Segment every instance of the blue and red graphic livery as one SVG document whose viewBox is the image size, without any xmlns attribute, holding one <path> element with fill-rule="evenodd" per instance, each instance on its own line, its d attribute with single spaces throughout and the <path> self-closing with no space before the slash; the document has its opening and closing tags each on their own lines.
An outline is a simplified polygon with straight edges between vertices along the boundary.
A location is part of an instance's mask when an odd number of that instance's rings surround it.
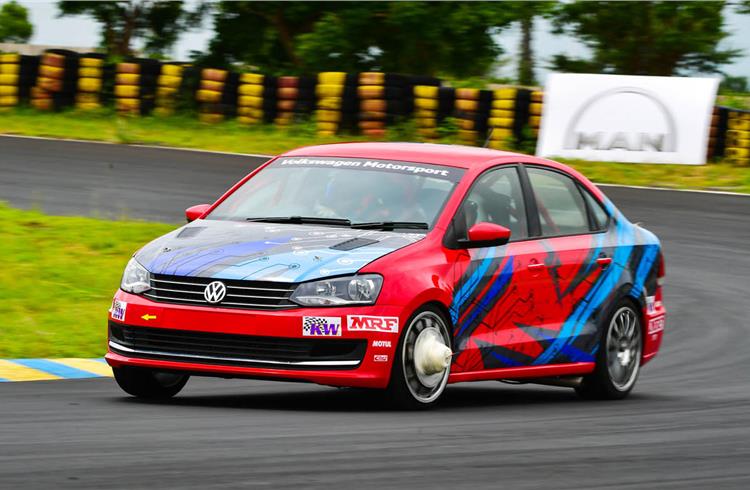
<svg viewBox="0 0 750 490">
<path fill-rule="evenodd" d="M 177 394 L 191 375 L 300 380 L 329 385 L 382 388 L 402 407 L 427 407 L 437 403 L 448 383 L 488 379 L 512 379 L 574 387 L 583 397 L 624 398 L 634 387 L 642 365 L 657 354 L 666 322 L 662 294 L 664 263 L 659 241 L 651 232 L 630 222 L 600 190 L 579 173 L 556 162 L 518 154 L 478 148 L 418 144 L 352 143 L 298 149 L 271 160 L 234 186 L 212 205 L 199 205 L 187 210 L 188 224 L 142 247 L 128 264 L 110 314 L 108 360 L 122 389 L 136 396 L 163 397 Z"/>
</svg>

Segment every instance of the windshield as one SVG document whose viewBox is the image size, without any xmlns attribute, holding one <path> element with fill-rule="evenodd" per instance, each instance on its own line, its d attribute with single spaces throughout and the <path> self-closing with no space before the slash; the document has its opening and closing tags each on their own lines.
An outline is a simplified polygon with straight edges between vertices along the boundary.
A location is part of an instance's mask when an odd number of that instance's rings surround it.
<svg viewBox="0 0 750 490">
<path fill-rule="evenodd" d="M 267 218 L 299 223 L 313 222 L 317 219 L 329 220 L 333 224 L 346 225 L 346 219 L 352 225 L 382 223 L 401 223 L 405 225 L 426 224 L 423 228 L 431 227 L 444 204 L 463 174 L 462 169 L 433 165 L 360 159 L 348 159 L 317 157 L 301 158 L 281 158 L 259 172 L 238 189 L 209 214 L 208 219 L 239 220 L 259 220 Z"/>
</svg>

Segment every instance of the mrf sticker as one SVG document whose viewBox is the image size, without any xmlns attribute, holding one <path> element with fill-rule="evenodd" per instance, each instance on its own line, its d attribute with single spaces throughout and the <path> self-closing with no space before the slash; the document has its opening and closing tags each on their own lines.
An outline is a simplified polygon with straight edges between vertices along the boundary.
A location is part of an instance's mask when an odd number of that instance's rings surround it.
<svg viewBox="0 0 750 490">
<path fill-rule="evenodd" d="M 118 321 L 124 322 L 126 314 L 127 304 L 126 302 L 114 299 L 111 308 L 110 312 L 111 314 L 111 318 Z"/>
<path fill-rule="evenodd" d="M 305 336 L 341 336 L 342 326 L 341 317 L 331 317 L 303 316 L 302 335 Z"/>
<path fill-rule="evenodd" d="M 655 334 L 663 331 L 665 326 L 665 316 L 663 315 L 649 320 L 647 330 L 648 334 Z"/>
<path fill-rule="evenodd" d="M 398 333 L 399 329 L 399 321 L 398 317 L 367 316 L 365 315 L 347 315 L 347 327 L 348 331 L 363 332 L 361 331 L 375 332 Z"/>
</svg>

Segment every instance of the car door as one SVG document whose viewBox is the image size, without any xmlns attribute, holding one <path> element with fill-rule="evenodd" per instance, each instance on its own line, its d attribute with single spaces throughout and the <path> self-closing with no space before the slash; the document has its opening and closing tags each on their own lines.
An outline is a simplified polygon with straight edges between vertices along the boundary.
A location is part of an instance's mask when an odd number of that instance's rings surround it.
<svg viewBox="0 0 750 490">
<path fill-rule="evenodd" d="M 465 238 L 467 230 L 474 224 L 484 222 L 499 224 L 511 230 L 510 242 L 503 246 L 474 248 L 462 251 L 457 261 L 454 296 L 450 311 L 454 327 L 454 347 L 453 372 L 467 372 L 530 365 L 543 349 L 533 332 L 527 330 L 536 323 L 536 311 L 539 307 L 535 285 L 543 280 L 545 250 L 537 240 L 530 239 L 530 228 L 528 219 L 529 203 L 525 197 L 519 165 L 492 168 L 479 176 L 468 192 L 454 219 L 452 232 L 459 238 Z"/>
<path fill-rule="evenodd" d="M 541 277 L 536 286 L 535 296 L 544 307 L 538 309 L 536 334 L 544 350 L 532 361 L 533 365 L 585 362 L 594 362 L 596 339 L 596 326 L 583 315 L 590 294 L 602 272 L 611 262 L 605 242 L 606 213 L 575 179 L 560 171 L 536 166 L 525 166 L 526 172 L 534 199 L 533 203 L 539 224 L 540 244 L 545 250 Z"/>
</svg>

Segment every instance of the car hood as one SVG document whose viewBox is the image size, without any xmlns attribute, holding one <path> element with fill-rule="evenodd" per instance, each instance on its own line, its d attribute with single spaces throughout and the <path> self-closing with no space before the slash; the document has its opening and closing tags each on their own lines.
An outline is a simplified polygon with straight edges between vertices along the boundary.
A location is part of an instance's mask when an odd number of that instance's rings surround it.
<svg viewBox="0 0 750 490">
<path fill-rule="evenodd" d="M 149 243 L 136 254 L 135 259 L 154 274 L 230 279 L 287 282 L 297 282 L 338 275 L 353 273 L 380 257 L 422 239 L 425 235 L 421 233 L 403 233 L 320 226 L 210 220 L 197 220 Z"/>
</svg>

